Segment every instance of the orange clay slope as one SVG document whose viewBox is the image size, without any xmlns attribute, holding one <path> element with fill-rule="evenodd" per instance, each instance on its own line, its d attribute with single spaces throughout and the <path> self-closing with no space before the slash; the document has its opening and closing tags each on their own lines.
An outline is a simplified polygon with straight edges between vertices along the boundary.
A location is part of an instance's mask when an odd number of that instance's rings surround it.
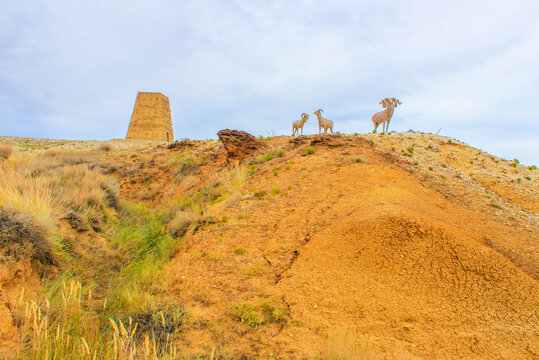
<svg viewBox="0 0 539 360">
<path fill-rule="evenodd" d="M 193 326 L 185 330 L 181 344 L 185 349 L 204 352 L 216 348 L 230 354 L 252 358 L 302 359 L 328 356 L 328 349 L 345 357 L 451 359 L 527 359 L 539 357 L 539 295 L 538 270 L 537 171 L 496 158 L 463 144 L 439 136 L 407 133 L 390 135 L 278 137 L 265 142 L 270 149 L 284 151 L 282 155 L 252 166 L 242 193 L 210 206 L 207 215 L 226 220 L 191 228 L 177 254 L 168 267 L 168 292 L 183 301 L 191 313 Z M 265 321 L 258 323 L 238 314 L 238 309 L 248 309 L 264 315 Z M 333 347 L 332 342 L 351 338 L 356 344 Z M 512 180 L 510 176 L 529 177 L 525 182 Z M 314 154 L 307 154 L 307 148 L 314 148 Z"/>
</svg>

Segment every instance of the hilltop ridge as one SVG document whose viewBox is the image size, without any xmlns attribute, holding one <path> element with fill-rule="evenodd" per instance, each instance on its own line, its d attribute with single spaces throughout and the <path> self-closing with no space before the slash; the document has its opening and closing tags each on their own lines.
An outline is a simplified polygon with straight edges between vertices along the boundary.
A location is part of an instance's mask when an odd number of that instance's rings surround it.
<svg viewBox="0 0 539 360">
<path fill-rule="evenodd" d="M 91 278 L 90 267 L 108 260 L 122 268 L 121 247 L 108 229 L 131 206 L 142 204 L 164 215 L 158 228 L 172 243 L 169 257 L 152 270 L 160 275 L 137 288 L 144 296 L 129 304 L 118 316 L 139 314 L 145 301 L 173 303 L 185 310 L 185 317 L 174 327 L 172 343 L 185 355 L 226 358 L 326 359 L 367 357 L 396 359 L 439 358 L 502 358 L 523 359 L 539 357 L 539 339 L 538 170 L 533 166 L 523 166 L 515 160 L 504 160 L 447 137 L 415 132 L 400 133 L 259 138 L 260 147 L 239 160 L 229 161 L 221 141 L 184 141 L 168 144 L 121 141 L 69 143 L 8 139 L 16 151 L 10 160 L 13 167 L 31 158 L 70 164 L 89 172 L 86 176 L 102 176 L 116 184 L 118 201 L 103 205 L 107 218 L 86 225 L 86 217 L 57 219 L 58 235 L 68 240 L 74 253 L 88 257 L 75 271 L 83 282 Z M 10 278 L 5 272 L 2 285 L 4 304 L 12 304 L 24 285 L 38 293 L 42 285 L 32 264 L 17 261 L 26 277 Z M 56 273 L 70 269 L 69 256 L 59 257 L 55 270 L 43 270 L 43 279 L 54 279 Z M 112 296 L 106 279 L 96 280 L 96 301 Z M 0 335 L 6 345 L 13 342 L 17 324 L 11 321 L 10 330 Z M 2 323 L 10 323 L 8 311 L 0 312 Z M 114 266 L 106 271 L 114 274 Z"/>
</svg>

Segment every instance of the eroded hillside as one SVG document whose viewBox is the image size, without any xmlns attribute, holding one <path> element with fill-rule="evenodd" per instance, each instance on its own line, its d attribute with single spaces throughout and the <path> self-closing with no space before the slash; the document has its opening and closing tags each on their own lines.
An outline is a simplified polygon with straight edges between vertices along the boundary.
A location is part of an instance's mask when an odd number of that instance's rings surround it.
<svg viewBox="0 0 539 360">
<path fill-rule="evenodd" d="M 131 316 L 146 325 L 153 323 L 140 314 L 163 315 L 163 325 L 141 326 L 143 331 L 167 335 L 167 346 L 177 348 L 178 357 L 250 358 L 392 358 L 500 358 L 523 359 L 539 357 L 539 287 L 537 169 L 494 157 L 450 138 L 410 132 L 389 134 L 282 137 L 263 139 L 241 159 L 230 161 L 221 141 L 190 141 L 161 145 L 118 141 L 107 144 L 67 142 L 59 145 L 87 150 L 69 150 L 81 158 L 80 167 L 118 183 L 119 203 L 103 205 L 108 218 L 92 222 L 92 216 L 56 218 L 56 232 L 77 256 L 63 256 L 38 275 L 33 265 L 4 261 L 26 270 L 27 277 L 5 277 L 2 286 L 5 309 L 12 308 L 21 289 L 30 283 L 35 298 L 42 287 L 64 271 L 74 271 L 83 284 L 93 282 L 93 315 L 104 316 L 97 309 L 107 299 L 127 309 L 106 314 L 121 320 Z M 124 278 L 127 266 L 121 255 L 135 256 L 120 247 L 121 229 L 148 218 L 124 213 L 138 203 L 162 215 L 153 234 L 166 238 L 170 251 L 148 270 L 159 275 L 137 285 L 136 301 L 116 301 L 110 284 Z M 22 158 L 51 158 L 50 144 L 31 147 L 31 140 L 4 139 L 17 147 L 11 166 Z M 5 310 L 0 319 L 11 328 L 2 335 L 5 344 L 16 343 L 18 323 Z M 87 261 L 74 270 L 68 260 L 89 255 Z M 171 304 L 182 309 L 180 322 L 177 313 L 163 304 Z M 95 279 L 95 267 L 106 261 L 100 268 L 104 276 Z"/>
</svg>

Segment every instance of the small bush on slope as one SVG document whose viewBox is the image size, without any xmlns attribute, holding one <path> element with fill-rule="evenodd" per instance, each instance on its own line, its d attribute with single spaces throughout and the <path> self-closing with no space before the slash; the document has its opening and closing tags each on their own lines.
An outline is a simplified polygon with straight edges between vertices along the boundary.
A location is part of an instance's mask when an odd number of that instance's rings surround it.
<svg viewBox="0 0 539 360">
<path fill-rule="evenodd" d="M 53 230 L 50 222 L 46 222 L 29 214 L 20 212 L 13 208 L 9 207 L 0 207 L 0 256 L 4 258 L 12 257 L 16 260 L 27 258 L 34 258 L 45 264 L 54 264 L 54 247 L 50 236 Z"/>
<path fill-rule="evenodd" d="M 13 149 L 9 146 L 0 146 L 0 162 L 8 159 L 11 155 L 13 153 Z"/>
</svg>

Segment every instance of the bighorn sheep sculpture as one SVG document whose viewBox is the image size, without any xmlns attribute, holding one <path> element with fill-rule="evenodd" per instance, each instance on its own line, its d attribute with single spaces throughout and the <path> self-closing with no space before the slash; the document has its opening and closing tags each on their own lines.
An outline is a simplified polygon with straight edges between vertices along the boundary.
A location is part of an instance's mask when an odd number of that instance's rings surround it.
<svg viewBox="0 0 539 360">
<path fill-rule="evenodd" d="M 308 114 L 304 113 L 301 114 L 302 119 L 293 122 L 293 136 L 298 135 L 299 133 L 299 129 L 301 129 L 301 134 L 302 136 L 303 127 L 305 123 L 308 120 L 309 116 Z"/>
<path fill-rule="evenodd" d="M 384 98 L 380 103 L 385 110 L 378 112 L 372 116 L 372 121 L 374 126 L 373 133 L 376 133 L 377 127 L 381 124 L 383 124 L 383 132 L 387 132 L 389 124 L 393 114 L 394 110 L 397 106 L 402 104 L 398 99 L 392 98 Z"/>
<path fill-rule="evenodd" d="M 320 113 L 324 111 L 321 109 L 319 109 L 313 113 L 316 115 L 317 115 L 319 126 L 319 134 L 321 133 L 321 129 L 324 128 L 326 134 L 328 128 L 330 129 L 332 134 L 333 134 L 333 129 L 332 131 L 333 126 L 333 122 L 330 120 L 322 117 Z"/>
</svg>

